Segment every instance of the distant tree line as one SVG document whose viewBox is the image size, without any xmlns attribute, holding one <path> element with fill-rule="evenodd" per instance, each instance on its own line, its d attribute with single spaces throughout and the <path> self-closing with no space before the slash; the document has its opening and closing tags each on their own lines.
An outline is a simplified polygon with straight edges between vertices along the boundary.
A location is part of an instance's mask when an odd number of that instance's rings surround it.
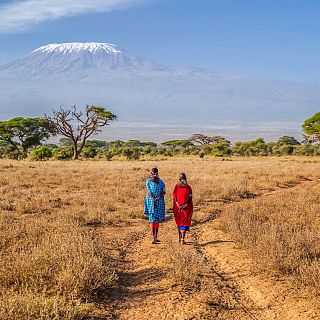
<svg viewBox="0 0 320 320">
<path fill-rule="evenodd" d="M 267 142 L 262 138 L 258 138 L 254 141 L 238 142 L 231 144 L 229 140 L 221 136 L 209 136 L 201 134 L 195 134 L 187 139 L 166 141 L 161 143 L 145 142 L 134 140 L 123 141 L 119 140 L 112 141 L 94 140 L 88 140 L 92 136 L 100 132 L 102 128 L 117 118 L 113 113 L 100 107 L 86 105 L 84 112 L 78 111 L 75 106 L 68 109 L 61 108 L 54 111 L 52 116 L 46 116 L 42 118 L 28 118 L 18 117 L 5 121 L 0 121 L 0 158 L 22 159 L 28 157 L 35 160 L 45 160 L 51 158 L 61 160 L 76 159 L 80 158 L 89 159 L 93 158 L 110 160 L 114 158 L 123 158 L 136 161 L 142 157 L 149 158 L 162 156 L 167 157 L 191 155 L 195 155 L 200 157 L 211 156 L 219 157 L 236 156 L 246 157 L 251 156 L 284 156 L 293 155 L 316 156 L 320 155 L 320 111 L 305 121 L 302 126 L 304 137 L 302 141 L 298 141 L 294 137 L 284 136 L 275 141 Z M 49 137 L 62 136 L 57 143 L 46 143 Z"/>
</svg>

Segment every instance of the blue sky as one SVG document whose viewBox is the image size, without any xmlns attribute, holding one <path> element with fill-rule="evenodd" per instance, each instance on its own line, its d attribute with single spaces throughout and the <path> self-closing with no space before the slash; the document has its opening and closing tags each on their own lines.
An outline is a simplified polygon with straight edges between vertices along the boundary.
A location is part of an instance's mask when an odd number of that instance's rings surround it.
<svg viewBox="0 0 320 320">
<path fill-rule="evenodd" d="M 222 74 L 275 78 L 305 82 L 320 82 L 320 43 L 319 39 L 320 23 L 320 1 L 316 0 L 76 0 L 0 0 L 0 65 L 9 62 L 26 54 L 41 45 L 56 42 L 107 42 L 114 43 L 137 55 L 168 65 L 192 65 L 213 70 Z"/>
</svg>

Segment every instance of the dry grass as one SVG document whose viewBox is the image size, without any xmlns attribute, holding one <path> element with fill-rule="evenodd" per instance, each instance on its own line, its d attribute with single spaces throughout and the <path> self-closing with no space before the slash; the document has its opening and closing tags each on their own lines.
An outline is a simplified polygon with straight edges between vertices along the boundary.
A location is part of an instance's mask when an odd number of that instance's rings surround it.
<svg viewBox="0 0 320 320">
<path fill-rule="evenodd" d="M 275 193 L 265 197 L 228 206 L 227 214 L 223 217 L 225 226 L 235 239 L 242 243 L 247 249 L 251 251 L 260 264 L 270 269 L 275 270 L 283 275 L 293 275 L 298 280 L 307 285 L 312 285 L 320 294 L 320 286 L 318 281 L 320 274 L 320 219 L 319 215 L 320 207 L 320 203 L 319 186 L 314 186 L 310 188 L 306 186 L 305 188 L 299 187 L 294 190 L 288 190 L 284 192 Z"/>
<path fill-rule="evenodd" d="M 199 254 L 195 254 L 189 250 L 187 246 L 182 246 L 178 244 L 174 243 L 170 243 L 168 247 L 167 253 L 168 265 L 168 273 L 172 281 L 173 285 L 180 285 L 186 288 L 193 287 L 199 283 L 199 277 L 204 271 L 204 264 L 203 257 Z"/>
<path fill-rule="evenodd" d="M 317 171 L 319 160 L 300 158 L 233 159 L 228 161 L 189 158 L 160 161 L 129 161 L 30 162 L 0 161 L 0 315 L 0 319 L 76 319 L 90 314 L 95 293 L 112 285 L 116 278 L 108 247 L 95 226 L 113 225 L 125 232 L 125 225 L 133 219 L 142 218 L 143 199 L 145 194 L 145 180 L 151 167 L 157 164 L 170 194 L 180 171 L 186 172 L 194 191 L 195 201 L 195 220 L 216 211 L 217 203 L 226 202 L 248 198 L 283 187 L 289 187 L 308 178 L 312 179 L 319 178 Z M 282 198 L 276 195 L 229 205 L 227 228 L 235 237 L 254 251 L 272 260 L 272 265 L 278 265 L 286 272 L 297 274 L 307 285 L 317 285 L 316 280 L 319 276 L 319 235 L 318 200 L 316 188 L 312 191 L 287 192 Z M 173 265 L 179 262 L 172 272 L 188 263 L 183 260 L 186 255 L 182 252 L 178 259 L 172 261 Z M 181 282 L 185 277 L 194 278 L 192 271 L 176 280 Z M 169 194 L 166 205 L 171 206 Z"/>
<path fill-rule="evenodd" d="M 11 320 L 24 319 L 28 320 L 43 319 L 49 320 L 54 319 L 78 319 L 87 315 L 92 311 L 92 306 L 88 304 L 81 304 L 76 300 L 72 300 L 63 296 L 55 296 L 49 297 L 45 294 L 39 295 L 32 292 L 25 291 L 22 293 L 7 291 L 5 294 L 0 296 L 1 315 L 1 319 Z"/>
<path fill-rule="evenodd" d="M 47 170 L 42 165 L 30 167 L 30 163 L 17 163 L 17 166 L 2 166 L 0 228 L 1 232 L 0 249 L 0 319 L 75 319 L 89 313 L 92 308 L 89 304 L 79 302 L 92 300 L 96 293 L 112 285 L 116 279 L 114 269 L 103 242 L 97 237 L 97 233 L 86 225 L 93 217 L 102 219 L 104 214 L 109 214 L 110 206 L 103 204 L 96 206 L 90 196 L 77 198 L 79 181 L 68 179 L 68 172 L 64 172 L 58 167 Z"/>
</svg>

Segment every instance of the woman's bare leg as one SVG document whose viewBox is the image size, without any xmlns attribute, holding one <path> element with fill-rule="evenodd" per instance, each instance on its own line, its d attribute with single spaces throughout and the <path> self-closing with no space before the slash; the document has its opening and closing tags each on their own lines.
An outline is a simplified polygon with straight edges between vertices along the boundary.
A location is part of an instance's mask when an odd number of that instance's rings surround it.
<svg viewBox="0 0 320 320">
<path fill-rule="evenodd" d="M 155 232 L 156 234 L 155 230 L 157 230 L 152 226 L 154 225 L 150 224 L 151 234 L 153 241 L 154 242 L 156 238 Z"/>
<path fill-rule="evenodd" d="M 182 244 L 186 244 L 185 239 L 186 232 L 184 229 L 182 232 Z"/>
</svg>

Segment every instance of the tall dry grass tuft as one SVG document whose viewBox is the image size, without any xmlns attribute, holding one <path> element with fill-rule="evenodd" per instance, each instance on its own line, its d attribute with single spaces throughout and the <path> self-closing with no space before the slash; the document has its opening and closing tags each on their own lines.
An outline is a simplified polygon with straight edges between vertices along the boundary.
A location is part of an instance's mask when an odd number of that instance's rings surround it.
<svg viewBox="0 0 320 320">
<path fill-rule="evenodd" d="M 268 196 L 253 200 L 240 203 L 236 203 L 229 206 L 226 214 L 223 218 L 224 224 L 226 228 L 232 235 L 237 240 L 253 253 L 254 257 L 263 265 L 273 269 L 284 275 L 293 275 L 300 281 L 308 285 L 312 285 L 320 293 L 320 286 L 318 281 L 320 273 L 320 220 L 319 215 L 320 205 L 319 186 L 311 188 L 298 188 L 289 191 L 276 193 Z"/>
<path fill-rule="evenodd" d="M 5 295 L 0 295 L 0 315 L 1 319 L 10 320 L 24 319 L 25 320 L 33 320 L 37 319 L 48 320 L 56 319 L 66 320 L 79 319 L 89 314 L 92 310 L 92 306 L 88 304 L 80 304 L 78 300 L 72 299 L 57 295 L 49 297 L 45 294 L 35 294 L 32 292 L 25 291 L 21 293 L 13 291 L 7 291 Z"/>
<path fill-rule="evenodd" d="M 174 285 L 181 285 L 185 288 L 192 287 L 199 283 L 199 276 L 204 272 L 203 267 L 204 269 L 203 257 L 190 251 L 186 246 L 179 245 L 171 243 L 167 250 L 168 268 L 168 273 L 171 278 Z"/>
<path fill-rule="evenodd" d="M 98 290 L 107 288 L 115 282 L 116 276 L 107 254 L 100 245 L 95 234 L 80 227 L 69 223 L 65 224 L 59 220 L 51 224 L 41 217 L 33 224 L 17 220 L 11 223 L 11 229 L 4 231 L 1 243 L 0 276 L 0 319 L 7 319 L 11 313 L 13 319 L 72 319 L 90 309 L 85 309 L 79 304 L 80 299 L 91 299 Z"/>
</svg>

